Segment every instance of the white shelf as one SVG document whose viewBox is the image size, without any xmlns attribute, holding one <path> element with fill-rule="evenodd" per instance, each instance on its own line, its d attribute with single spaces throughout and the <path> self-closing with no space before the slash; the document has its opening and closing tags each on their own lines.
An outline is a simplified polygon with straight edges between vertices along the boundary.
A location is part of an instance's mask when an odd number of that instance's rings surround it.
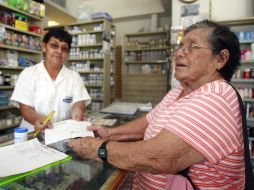
<svg viewBox="0 0 254 190">
<path fill-rule="evenodd" d="M 147 37 L 158 35 L 165 35 L 168 33 L 166 31 L 162 31 L 160 32 L 145 32 L 135 33 L 127 34 L 124 36 L 129 37 L 142 37 L 149 36 Z"/>
<path fill-rule="evenodd" d="M 4 45 L 5 44 L 0 44 L 0 48 L 14 50 L 22 52 L 30 53 L 37 54 L 42 54 L 42 51 L 27 49 L 14 46 Z"/>
<path fill-rule="evenodd" d="M 72 46 L 72 48 L 85 47 L 83 48 L 97 47 L 102 47 L 103 44 L 101 43 L 95 43 L 97 44 L 83 45 Z"/>
<path fill-rule="evenodd" d="M 162 64 L 167 62 L 167 60 L 153 60 L 155 61 L 150 60 L 148 61 L 125 61 L 126 64 Z"/>
<path fill-rule="evenodd" d="M 254 79 L 232 79 L 231 82 L 234 83 L 247 83 L 254 84 Z"/>
<path fill-rule="evenodd" d="M 46 12 L 47 17 L 51 19 L 49 20 L 53 20 L 59 23 L 61 24 L 59 25 L 68 25 L 70 23 L 76 22 L 77 20 L 77 19 L 74 15 L 70 14 L 70 12 L 64 8 L 49 0 L 44 0 L 44 1 Z"/>
<path fill-rule="evenodd" d="M 254 119 L 247 119 L 247 125 L 251 127 L 254 127 Z"/>
<path fill-rule="evenodd" d="M 158 47 L 156 48 L 141 48 L 137 49 L 139 48 L 135 49 L 125 49 L 126 52 L 137 51 L 153 51 L 162 50 L 166 50 L 169 48 L 163 47 Z"/>
<path fill-rule="evenodd" d="M 250 65 L 254 65 L 254 59 L 251 59 L 247 60 L 243 60 L 241 61 L 242 65 L 246 66 Z"/>
<path fill-rule="evenodd" d="M 13 90 L 14 88 L 14 86 L 0 86 L 0 90 Z"/>
<path fill-rule="evenodd" d="M 0 106 L 0 111 L 12 109 L 18 109 L 16 107 L 7 105 L 8 106 Z"/>
<path fill-rule="evenodd" d="M 103 58 L 69 58 L 68 61 L 87 61 L 85 60 L 94 61 L 103 61 Z"/>
<path fill-rule="evenodd" d="M 5 27 L 7 29 L 21 33 L 22 33 L 33 36 L 38 37 L 40 37 L 41 39 L 42 35 L 38 34 L 37 33 L 24 30 L 19 29 L 11 26 L 0 23 L 0 27 Z"/>
<path fill-rule="evenodd" d="M 7 70 L 22 70 L 25 68 L 23 67 L 16 67 L 4 66 L 0 66 L 1 71 L 2 69 Z"/>
<path fill-rule="evenodd" d="M 8 4 L 0 3 L 0 9 L 3 10 L 3 9 L 8 11 L 12 11 L 17 13 L 21 13 L 21 14 L 26 16 L 33 20 L 37 21 L 41 21 L 44 19 L 36 15 L 32 15 L 28 13 L 23 11 L 7 5 Z"/>
<path fill-rule="evenodd" d="M 79 32 L 75 33 L 69 32 L 70 34 L 74 36 L 75 35 L 89 34 L 91 34 L 102 33 L 103 31 L 102 30 L 98 31 L 93 31 L 95 30 L 91 31 Z"/>
<path fill-rule="evenodd" d="M 232 25 L 253 25 L 254 23 L 254 17 L 245 17 L 247 18 L 243 18 L 231 20 L 218 20 L 215 22 L 221 23 L 219 24 Z"/>
</svg>

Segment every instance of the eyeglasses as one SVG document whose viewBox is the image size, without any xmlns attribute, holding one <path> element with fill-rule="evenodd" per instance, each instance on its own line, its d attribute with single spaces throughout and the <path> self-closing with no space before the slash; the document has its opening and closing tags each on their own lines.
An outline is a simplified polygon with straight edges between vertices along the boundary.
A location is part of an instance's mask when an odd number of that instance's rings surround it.
<svg viewBox="0 0 254 190">
<path fill-rule="evenodd" d="M 211 48 L 198 45 L 194 42 L 190 43 L 184 44 L 183 43 L 179 44 L 179 46 L 175 48 L 175 49 L 174 53 L 179 52 L 177 51 L 181 50 L 185 53 L 191 53 L 194 49 L 194 51 L 200 49 L 207 49 L 214 50 L 214 48 Z"/>
<path fill-rule="evenodd" d="M 55 50 L 59 50 L 57 49 L 61 48 L 61 51 L 64 53 L 68 53 L 69 52 L 69 48 L 64 46 L 60 46 L 59 44 L 55 43 L 49 43 L 50 48 L 51 48 Z"/>
</svg>

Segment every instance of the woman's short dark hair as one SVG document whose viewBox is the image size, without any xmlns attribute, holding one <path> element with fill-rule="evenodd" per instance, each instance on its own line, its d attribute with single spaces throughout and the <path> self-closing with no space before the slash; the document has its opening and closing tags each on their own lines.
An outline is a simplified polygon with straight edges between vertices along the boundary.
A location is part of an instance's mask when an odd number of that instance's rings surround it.
<svg viewBox="0 0 254 190">
<path fill-rule="evenodd" d="M 192 30 L 199 28 L 209 28 L 213 30 L 208 38 L 208 41 L 211 45 L 213 49 L 212 50 L 214 54 L 219 54 L 223 49 L 227 49 L 229 52 L 229 58 L 227 62 L 224 66 L 224 67 L 217 71 L 224 77 L 225 80 L 230 81 L 236 69 L 239 67 L 240 63 L 241 54 L 239 41 L 238 38 L 235 33 L 230 30 L 228 26 L 226 26 L 207 20 L 203 20 L 186 28 L 184 34 L 186 34 Z"/>
<path fill-rule="evenodd" d="M 44 44 L 45 43 L 49 43 L 47 42 L 49 41 L 51 37 L 53 37 L 57 39 L 62 42 L 66 42 L 68 45 L 69 49 L 71 48 L 72 38 L 72 37 L 69 33 L 64 30 L 60 28 L 55 28 L 57 29 L 50 29 L 46 34 L 43 39 Z"/>
</svg>

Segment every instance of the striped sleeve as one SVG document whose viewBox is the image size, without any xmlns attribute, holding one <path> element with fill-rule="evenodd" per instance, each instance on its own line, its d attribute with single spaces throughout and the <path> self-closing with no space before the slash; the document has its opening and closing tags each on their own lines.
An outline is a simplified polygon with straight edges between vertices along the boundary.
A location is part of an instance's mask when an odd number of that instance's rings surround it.
<svg viewBox="0 0 254 190">
<path fill-rule="evenodd" d="M 176 106 L 175 110 L 169 116 L 168 122 L 166 124 L 165 128 L 169 130 L 180 137 L 186 142 L 201 153 L 208 161 L 215 164 L 224 157 L 230 155 L 233 151 L 239 147 L 239 133 L 236 122 L 235 116 L 230 105 L 225 98 L 216 94 L 205 94 L 195 95 L 198 97 L 183 101 Z"/>
</svg>

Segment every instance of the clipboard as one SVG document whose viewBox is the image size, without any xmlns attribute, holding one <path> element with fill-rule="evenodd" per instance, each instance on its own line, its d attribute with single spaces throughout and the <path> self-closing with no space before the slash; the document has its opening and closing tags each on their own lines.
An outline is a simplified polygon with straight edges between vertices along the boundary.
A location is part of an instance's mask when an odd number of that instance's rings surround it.
<svg viewBox="0 0 254 190">
<path fill-rule="evenodd" d="M 30 175 L 41 171 L 47 168 L 50 168 L 51 167 L 59 164 L 65 162 L 72 160 L 72 158 L 73 157 L 69 156 L 63 159 L 49 164 L 38 168 L 31 171 L 19 174 L 6 177 L 2 178 L 0 178 L 0 187 L 4 185 L 6 185 L 19 179 L 21 179 Z"/>
</svg>

